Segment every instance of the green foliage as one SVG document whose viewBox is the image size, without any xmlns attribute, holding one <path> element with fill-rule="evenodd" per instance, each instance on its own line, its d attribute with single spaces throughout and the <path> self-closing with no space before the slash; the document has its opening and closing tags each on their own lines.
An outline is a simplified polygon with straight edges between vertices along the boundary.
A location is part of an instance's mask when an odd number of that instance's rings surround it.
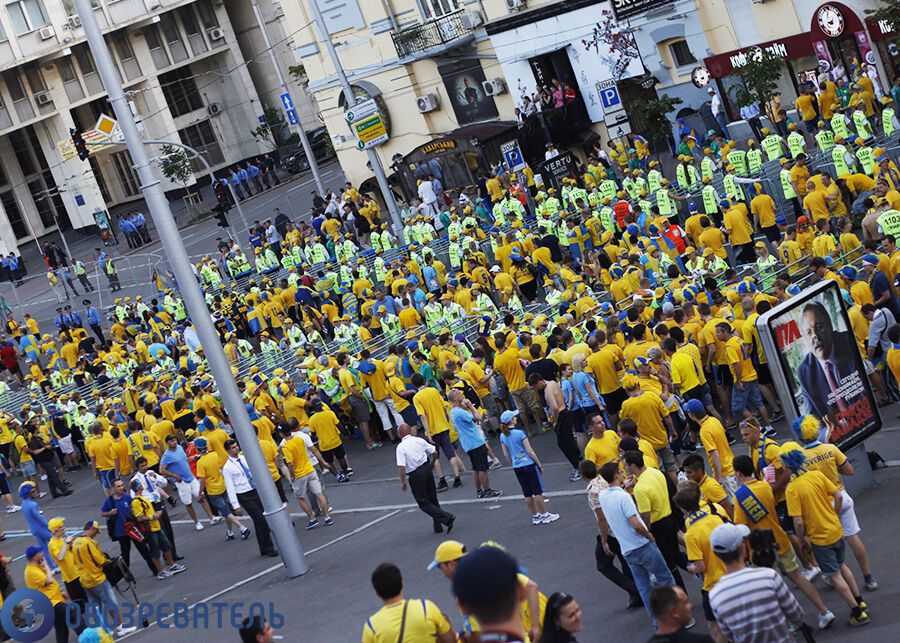
<svg viewBox="0 0 900 643">
<path fill-rule="evenodd" d="M 162 174 L 171 181 L 177 182 L 186 187 L 193 175 L 193 170 L 190 159 L 183 149 L 170 145 L 164 145 L 161 147 L 162 157 L 159 161 Z"/>
<path fill-rule="evenodd" d="M 876 20 L 884 20 L 895 25 L 900 25 L 900 0 L 881 0 L 881 6 L 876 9 L 869 9 L 865 10 L 866 15 Z"/>
<path fill-rule="evenodd" d="M 642 133 L 656 146 L 663 145 L 671 135 L 672 127 L 668 114 L 674 110 L 676 106 L 684 102 L 679 98 L 664 94 L 656 99 L 642 99 L 630 101 L 626 107 L 633 130 Z"/>
<path fill-rule="evenodd" d="M 758 48 L 756 48 L 747 53 L 747 63 L 736 70 L 743 82 L 743 85 L 736 85 L 730 90 L 738 106 L 742 107 L 758 101 L 761 106 L 766 104 L 778 87 L 778 82 L 782 75 L 784 67 L 784 60 L 771 52 Z"/>
<path fill-rule="evenodd" d="M 307 78 L 306 70 L 303 64 L 298 63 L 298 64 L 289 66 L 288 69 L 289 73 L 295 80 L 300 81 L 305 81 Z"/>
<path fill-rule="evenodd" d="M 264 112 L 264 121 L 256 128 L 250 131 L 255 140 L 270 146 L 274 149 L 280 145 L 279 134 L 284 128 L 284 119 L 281 110 L 273 107 L 267 107 Z"/>
</svg>

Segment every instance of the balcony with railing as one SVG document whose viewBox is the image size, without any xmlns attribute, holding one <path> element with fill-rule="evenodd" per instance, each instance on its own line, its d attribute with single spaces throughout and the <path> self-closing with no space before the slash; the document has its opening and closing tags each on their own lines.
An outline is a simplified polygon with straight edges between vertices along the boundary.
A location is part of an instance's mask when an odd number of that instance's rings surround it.
<svg viewBox="0 0 900 643">
<path fill-rule="evenodd" d="M 470 22 L 463 18 L 464 11 L 460 10 L 427 21 L 423 23 L 404 28 L 392 34 L 393 43 L 400 59 L 423 58 L 439 55 L 449 50 L 468 43 L 474 39 L 474 29 Z"/>
</svg>

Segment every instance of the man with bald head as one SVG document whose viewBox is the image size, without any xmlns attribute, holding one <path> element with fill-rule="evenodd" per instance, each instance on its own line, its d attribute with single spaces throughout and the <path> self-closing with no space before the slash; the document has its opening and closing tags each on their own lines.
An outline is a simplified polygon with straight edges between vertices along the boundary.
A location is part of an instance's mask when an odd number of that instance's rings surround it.
<svg viewBox="0 0 900 643">
<path fill-rule="evenodd" d="M 437 457 L 436 447 L 428 441 L 416 436 L 409 424 L 403 423 L 397 428 L 401 439 L 396 449 L 396 460 L 399 472 L 401 488 L 404 492 L 409 487 L 420 509 L 432 518 L 435 533 L 443 533 L 445 525 L 447 533 L 452 530 L 455 519 L 454 515 L 442 509 L 439 504 L 436 487 L 432 471 L 432 466 Z"/>
</svg>

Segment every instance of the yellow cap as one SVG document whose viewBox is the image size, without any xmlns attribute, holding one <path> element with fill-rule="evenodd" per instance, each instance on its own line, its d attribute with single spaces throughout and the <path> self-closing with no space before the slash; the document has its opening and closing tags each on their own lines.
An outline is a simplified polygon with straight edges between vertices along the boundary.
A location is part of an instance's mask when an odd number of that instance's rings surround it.
<svg viewBox="0 0 900 643">
<path fill-rule="evenodd" d="M 461 559 L 467 553 L 465 545 L 458 541 L 452 540 L 448 540 L 441 543 L 436 549 L 434 559 L 427 567 L 429 571 L 438 568 L 440 564 Z"/>
<path fill-rule="evenodd" d="M 54 517 L 48 521 L 48 527 L 51 532 L 56 530 L 65 526 L 65 519 L 61 517 Z"/>
</svg>

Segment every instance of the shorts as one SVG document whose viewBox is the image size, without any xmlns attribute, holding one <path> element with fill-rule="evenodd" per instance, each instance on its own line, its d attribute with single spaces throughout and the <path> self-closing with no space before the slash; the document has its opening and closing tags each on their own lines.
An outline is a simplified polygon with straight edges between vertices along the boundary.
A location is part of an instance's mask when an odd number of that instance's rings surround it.
<svg viewBox="0 0 900 643">
<path fill-rule="evenodd" d="M 620 412 L 623 403 L 629 397 L 623 386 L 613 391 L 602 395 L 608 413 L 614 415 L 618 416 Z"/>
<path fill-rule="evenodd" d="M 789 574 L 800 569 L 799 560 L 793 547 L 789 547 L 786 551 L 778 555 L 778 566 L 784 574 Z"/>
<path fill-rule="evenodd" d="M 336 458 L 339 460 L 345 458 L 345 453 L 342 443 L 336 447 L 332 449 L 324 450 L 320 450 L 322 454 L 323 458 L 328 464 L 332 464 Z"/>
<path fill-rule="evenodd" d="M 72 440 L 71 434 L 58 439 L 60 451 L 65 455 L 73 454 L 75 451 Z"/>
<path fill-rule="evenodd" d="M 709 599 L 709 592 L 705 590 L 701 590 L 702 601 L 702 605 L 705 618 L 707 622 L 716 622 L 717 620 L 715 615 L 711 607 Z"/>
<path fill-rule="evenodd" d="M 29 460 L 27 461 L 20 461 L 19 466 L 21 472 L 24 477 L 30 477 L 36 475 L 36 466 L 34 460 Z"/>
<path fill-rule="evenodd" d="M 436 435 L 431 435 L 431 440 L 437 448 L 438 452 L 442 451 L 448 460 L 452 460 L 456 455 L 450 437 L 450 431 L 446 430 Z"/>
<path fill-rule="evenodd" d="M 466 452 L 470 460 L 473 471 L 488 471 L 489 467 L 487 446 L 483 444 L 475 449 Z"/>
<path fill-rule="evenodd" d="M 771 374 L 771 372 L 767 363 L 763 363 L 754 365 L 758 378 L 758 383 L 762 385 L 769 385 L 773 384 L 773 380 Z"/>
<path fill-rule="evenodd" d="M 713 365 L 716 384 L 723 387 L 730 387 L 735 383 L 730 369 L 727 365 Z"/>
<path fill-rule="evenodd" d="M 839 574 L 845 559 L 845 544 L 843 536 L 840 540 L 833 544 L 825 546 L 813 544 L 811 545 L 813 553 L 823 576 L 833 576 Z"/>
<path fill-rule="evenodd" d="M 348 402 L 355 418 L 358 422 L 366 422 L 370 421 L 371 417 L 368 401 L 363 397 L 356 395 L 350 395 L 348 398 Z"/>
<path fill-rule="evenodd" d="M 541 401 L 536 391 L 529 386 L 526 386 L 510 393 L 517 409 L 521 412 L 528 411 L 530 415 L 539 418 L 543 416 L 543 409 Z"/>
<path fill-rule="evenodd" d="M 844 490 L 841 490 L 842 501 L 841 506 L 841 511 L 839 517 L 844 533 L 845 537 L 856 535 L 861 531 L 855 511 L 853 498 Z"/>
<path fill-rule="evenodd" d="M 228 500 L 227 493 L 225 493 L 214 495 L 207 493 L 207 498 L 212 508 L 223 518 L 225 518 L 233 513 L 232 508 Z"/>
<path fill-rule="evenodd" d="M 776 512 L 780 525 L 785 532 L 789 534 L 794 534 L 794 526 L 792 517 L 788 514 L 787 509 L 786 501 L 783 500 L 776 504 Z"/>
<path fill-rule="evenodd" d="M 190 482 L 176 482 L 174 483 L 180 499 L 183 505 L 187 506 L 192 504 L 193 500 L 199 498 L 200 494 L 200 484 L 199 479 L 195 478 Z"/>
<path fill-rule="evenodd" d="M 109 489 L 113 487 L 113 484 L 116 479 L 116 473 L 115 469 L 110 470 L 98 470 L 99 478 L 100 482 L 104 489 Z"/>
<path fill-rule="evenodd" d="M 743 391 L 739 390 L 736 385 L 732 385 L 732 400 L 731 407 L 732 413 L 737 414 L 743 413 L 746 410 L 761 408 L 763 405 L 760 391 L 758 381 L 743 382 Z"/>
<path fill-rule="evenodd" d="M 161 529 L 157 531 L 152 531 L 146 534 L 145 537 L 150 549 L 150 557 L 155 559 L 160 557 L 161 552 L 171 552 L 173 548 L 166 535 Z"/>
<path fill-rule="evenodd" d="M 543 494 L 543 489 L 542 480 L 536 464 L 531 464 L 526 466 L 514 468 L 514 471 L 521 488 L 523 496 L 527 498 Z"/>
<path fill-rule="evenodd" d="M 713 401 L 710 389 L 708 384 L 704 383 L 691 389 L 684 394 L 684 400 L 695 399 L 700 400 L 705 406 L 709 407 L 713 406 Z"/>
<path fill-rule="evenodd" d="M 421 426 L 421 421 L 414 407 L 411 405 L 399 412 L 405 423 L 412 427 L 417 426 Z"/>
<path fill-rule="evenodd" d="M 488 419 L 498 419 L 501 412 L 498 406 L 496 397 L 490 395 L 486 395 L 480 398 L 482 407 L 485 411 L 485 417 Z"/>
<path fill-rule="evenodd" d="M 6 475 L 0 472 L 0 495 L 10 494 L 11 492 L 10 486 Z"/>
<path fill-rule="evenodd" d="M 776 225 L 773 225 L 762 228 L 761 230 L 766 237 L 771 243 L 776 244 L 780 241 L 781 237 L 781 233 Z"/>
<path fill-rule="evenodd" d="M 736 492 L 739 486 L 736 478 L 733 474 L 728 476 L 723 476 L 721 483 L 726 493 L 728 494 L 729 498 L 734 498 Z"/>
<path fill-rule="evenodd" d="M 304 476 L 295 479 L 291 484 L 292 491 L 297 498 L 306 498 L 308 491 L 315 495 L 322 494 L 322 486 L 317 472 L 313 472 Z"/>
<path fill-rule="evenodd" d="M 662 471 L 665 472 L 674 471 L 676 468 L 676 461 L 675 456 L 670 446 L 668 444 L 662 448 L 655 451 Z"/>
</svg>

